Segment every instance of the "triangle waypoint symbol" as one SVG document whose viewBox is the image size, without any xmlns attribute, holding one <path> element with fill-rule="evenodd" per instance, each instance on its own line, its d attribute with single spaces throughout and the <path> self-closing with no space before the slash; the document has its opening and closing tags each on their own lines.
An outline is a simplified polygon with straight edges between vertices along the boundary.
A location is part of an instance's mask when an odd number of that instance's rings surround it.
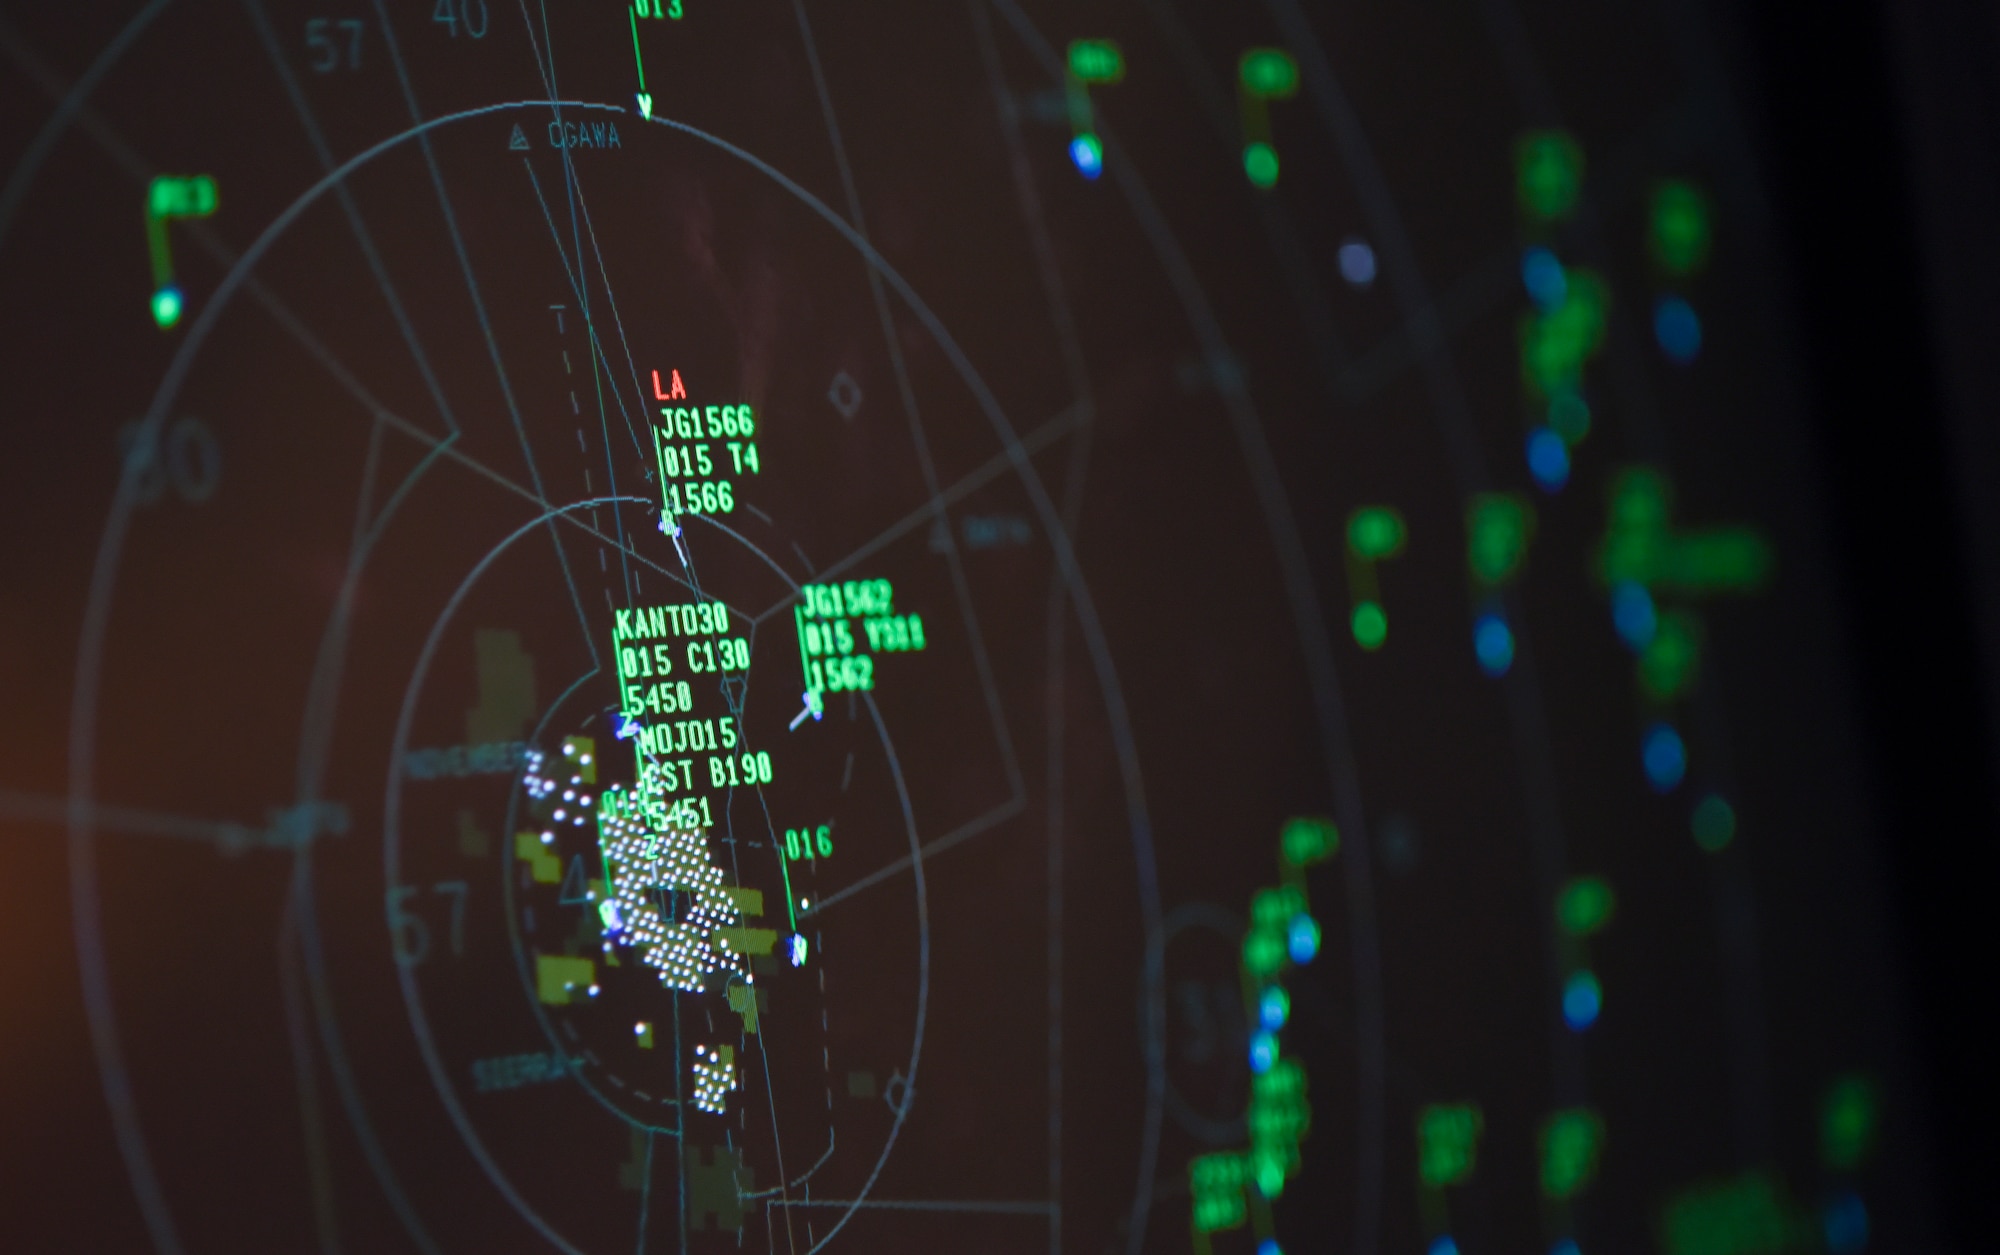
<svg viewBox="0 0 2000 1255">
<path fill-rule="evenodd" d="M 586 878 L 581 855 L 573 856 L 562 884 L 559 901 L 563 905 L 584 904 L 590 900 Z"/>
</svg>

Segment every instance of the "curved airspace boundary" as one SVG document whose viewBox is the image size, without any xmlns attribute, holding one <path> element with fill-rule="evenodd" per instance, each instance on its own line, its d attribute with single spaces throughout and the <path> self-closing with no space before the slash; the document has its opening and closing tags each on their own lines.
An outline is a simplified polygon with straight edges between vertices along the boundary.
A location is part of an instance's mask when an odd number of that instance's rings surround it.
<svg viewBox="0 0 2000 1255">
<path fill-rule="evenodd" d="M 119 1042 L 103 940 L 91 821 L 94 723 L 114 580 L 131 520 L 141 462 L 133 457 L 124 464 L 95 561 L 79 641 L 76 685 L 71 707 L 69 854 L 73 929 L 87 1022 L 114 1132 L 150 1236 L 161 1255 L 180 1255 L 182 1247 L 144 1138 Z M 547 107 L 552 101 L 501 102 L 440 117 L 373 145 L 315 183 L 272 221 L 240 258 L 195 319 L 160 382 L 140 424 L 134 449 L 144 449 L 157 440 L 168 406 L 184 384 L 195 355 L 234 294 L 246 283 L 256 262 L 303 211 L 354 170 L 431 127 L 506 110 Z M 616 106 L 579 102 L 562 102 L 581 108 L 622 112 Z"/>
<path fill-rule="evenodd" d="M 1101 623 L 1058 513 L 1002 408 L 955 339 L 904 278 L 837 213 L 789 177 L 748 151 L 690 125 L 656 115 L 649 120 L 725 151 L 766 175 L 832 226 L 892 286 L 939 344 L 998 435 L 1042 522 L 1074 597 L 1083 633 L 1103 690 L 1131 820 L 1146 945 L 1147 1095 L 1132 1243 L 1143 1241 L 1144 1218 L 1149 1211 L 1164 1101 L 1164 996 L 1159 968 L 1160 904 L 1150 822 L 1139 774 L 1135 736 Z M 118 1040 L 102 937 L 90 813 L 94 725 L 113 584 L 132 515 L 139 462 L 124 465 L 94 567 L 80 641 L 71 726 L 70 850 L 72 907 L 87 1019 L 118 1141 L 154 1243 L 163 1255 L 177 1255 L 181 1248 L 143 1136 Z M 526 100 L 491 104 L 435 117 L 372 145 L 317 180 L 266 227 L 204 305 L 164 374 L 140 424 L 136 448 L 156 437 L 170 402 L 184 384 L 196 353 L 258 261 L 303 212 L 362 165 L 437 127 L 514 109 L 569 108 L 627 113 L 621 106 L 584 101 Z M 818 1246 L 845 1224 L 845 1216 Z"/>
<path fill-rule="evenodd" d="M 121 29 L 77 80 L 24 152 L 0 194 L 0 242 L 4 240 L 20 202 L 25 196 L 30 183 L 62 134 L 71 124 L 98 83 L 167 5 L 171 0 L 153 0 Z"/>
</svg>

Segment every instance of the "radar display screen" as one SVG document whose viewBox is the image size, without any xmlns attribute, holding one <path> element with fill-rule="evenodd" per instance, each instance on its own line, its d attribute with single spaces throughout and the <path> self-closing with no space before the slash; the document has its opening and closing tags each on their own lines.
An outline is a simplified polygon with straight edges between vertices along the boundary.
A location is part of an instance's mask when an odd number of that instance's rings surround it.
<svg viewBox="0 0 2000 1255">
<path fill-rule="evenodd" d="M 0 680 L 6 694 L 0 1246 L 178 1252 L 949 1252 L 1760 1255 L 1927 1248 L 1937 1224 L 1838 581 L 1767 184 L 1723 35 L 1691 9 L 1522 0 L 1351 6 L 1168 0 L 840 5 L 818 0 L 246 0 L 238 6 L 138 1 L 0 12 L 0 318 L 6 365 Z"/>
</svg>

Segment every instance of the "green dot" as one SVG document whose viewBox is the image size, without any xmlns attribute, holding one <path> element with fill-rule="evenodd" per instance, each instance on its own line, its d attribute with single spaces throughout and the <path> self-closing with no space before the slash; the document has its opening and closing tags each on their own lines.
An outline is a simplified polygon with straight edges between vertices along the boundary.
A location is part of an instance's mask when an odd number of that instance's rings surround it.
<svg viewBox="0 0 2000 1255">
<path fill-rule="evenodd" d="M 1242 960 L 1244 968 L 1255 977 L 1261 979 L 1273 977 L 1282 971 L 1287 951 L 1286 938 L 1275 928 L 1253 928 L 1246 935 L 1242 947 Z"/>
<path fill-rule="evenodd" d="M 1711 238 L 1706 197 L 1693 185 L 1680 181 L 1667 181 L 1654 188 L 1651 215 L 1651 247 L 1655 261 L 1670 274 L 1681 276 L 1698 271 L 1706 262 Z"/>
<path fill-rule="evenodd" d="M 1850 1172 L 1859 1167 L 1873 1147 L 1878 1123 L 1879 1098 L 1874 1084 L 1867 1076 L 1852 1074 L 1838 1078 L 1823 1098 L 1821 1116 L 1821 1154 L 1828 1167 L 1839 1172 Z"/>
<path fill-rule="evenodd" d="M 1468 505 L 1468 562 L 1475 575 L 1484 583 L 1497 584 L 1511 577 L 1521 565 L 1534 521 L 1533 509 L 1518 495 L 1506 493 L 1474 494 Z"/>
<path fill-rule="evenodd" d="M 1609 885 L 1601 877 L 1583 876 L 1571 879 L 1559 893 L 1556 905 L 1557 918 L 1564 931 L 1577 936 L 1586 936 L 1599 931 L 1608 923 L 1614 910 L 1615 898 Z"/>
<path fill-rule="evenodd" d="M 1348 545 L 1356 556 L 1372 560 L 1393 556 L 1401 550 L 1406 538 L 1406 526 L 1400 513 L 1389 507 L 1370 506 L 1358 509 L 1350 516 L 1348 528 Z"/>
<path fill-rule="evenodd" d="M 1112 84 L 1122 80 L 1125 68 L 1121 50 L 1115 42 L 1107 39 L 1078 39 L 1069 44 L 1068 57 L 1070 72 L 1081 82 Z"/>
<path fill-rule="evenodd" d="M 1574 446 L 1585 438 L 1591 427 L 1591 411 L 1583 397 L 1574 390 L 1560 388 L 1551 399 L 1548 411 L 1548 423 L 1568 445 Z"/>
<path fill-rule="evenodd" d="M 1385 641 L 1387 632 L 1386 614 L 1379 604 L 1370 601 L 1360 603 L 1354 610 L 1352 620 L 1352 630 L 1356 640 L 1364 650 L 1373 651 L 1379 649 Z"/>
<path fill-rule="evenodd" d="M 1284 1160 L 1279 1154 L 1269 1151 L 1252 1151 L 1254 1180 L 1260 1193 L 1267 1199 L 1275 1199 L 1281 1195 L 1284 1184 Z"/>
<path fill-rule="evenodd" d="M 1242 86 L 1253 97 L 1268 99 L 1290 97 L 1296 93 L 1299 81 L 1299 70 L 1295 59 L 1285 50 L 1277 48 L 1255 48 L 1245 52 L 1239 59 L 1239 78 Z"/>
<path fill-rule="evenodd" d="M 1517 192 L 1522 210 L 1531 218 L 1548 221 L 1568 218 L 1579 198 L 1585 163 L 1582 150 L 1571 135 L 1561 131 L 1528 132 L 1518 140 L 1516 150 Z"/>
<path fill-rule="evenodd" d="M 1560 1200 L 1573 1197 L 1593 1179 L 1604 1137 L 1604 1123 L 1596 1112 L 1581 1107 L 1554 1112 L 1544 1124 L 1541 1136 L 1542 1190 L 1549 1198 Z"/>
<path fill-rule="evenodd" d="M 1338 830 L 1329 819 L 1296 817 L 1286 821 L 1281 833 L 1281 851 L 1284 859 L 1290 866 L 1303 867 L 1332 856 L 1338 848 Z"/>
<path fill-rule="evenodd" d="M 152 312 L 158 326 L 163 329 L 172 327 L 178 322 L 182 312 L 182 298 L 180 293 L 175 287 L 165 287 L 155 293 L 152 300 Z"/>
<path fill-rule="evenodd" d="M 1244 151 L 1244 167 L 1249 180 L 1258 188 L 1269 188 L 1275 185 L 1279 171 L 1278 157 L 1272 145 L 1260 141 L 1247 146 Z"/>
<path fill-rule="evenodd" d="M 1478 1106 L 1470 1104 L 1425 1106 L 1418 1115 L 1419 1176 L 1425 1185 L 1435 1187 L 1462 1184 L 1470 1177 L 1476 1165 L 1478 1140 L 1483 1129 L 1483 1113 Z"/>
<path fill-rule="evenodd" d="M 1685 611 L 1673 610 L 1659 617 L 1654 637 L 1641 652 L 1639 663 L 1640 685 L 1655 701 L 1666 702 L 1676 700 L 1691 684 L 1698 668 L 1700 652 L 1700 629 L 1698 621 Z"/>
<path fill-rule="evenodd" d="M 1736 832 L 1736 817 L 1730 804 L 1718 795 L 1709 794 L 1694 808 L 1691 823 L 1694 839 L 1701 848 L 1710 852 L 1719 851 L 1729 844 Z"/>
</svg>

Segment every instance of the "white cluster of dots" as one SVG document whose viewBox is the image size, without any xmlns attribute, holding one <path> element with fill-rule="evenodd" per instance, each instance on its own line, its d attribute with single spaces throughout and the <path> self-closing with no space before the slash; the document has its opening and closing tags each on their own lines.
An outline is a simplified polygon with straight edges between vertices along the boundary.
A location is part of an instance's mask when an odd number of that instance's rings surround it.
<svg viewBox="0 0 2000 1255">
<path fill-rule="evenodd" d="M 580 770 L 572 775 L 552 816 L 555 823 L 569 822 L 573 827 L 585 825 L 588 814 L 596 799 L 591 792 L 583 787 L 583 776 Z M 579 768 L 588 767 L 593 757 L 587 752 L 581 752 L 574 743 L 566 742 L 564 746 L 565 757 L 577 757 L 580 752 Z M 552 841 L 552 834 L 545 832 L 543 838 L 545 842 Z"/>
<path fill-rule="evenodd" d="M 606 951 L 614 934 L 626 945 L 640 950 L 644 962 L 660 971 L 662 982 L 685 991 L 699 990 L 710 972 L 733 971 L 747 976 L 748 956 L 737 953 L 714 931 L 741 919 L 735 901 L 723 888 L 722 870 L 712 862 L 704 833 L 691 826 L 683 827 L 643 782 L 635 794 L 614 788 L 605 792 L 597 809 L 599 840 L 607 875 L 608 900 L 600 910 L 607 930 Z M 664 919 L 656 890 L 687 893 L 690 903 L 681 922 Z"/>
<path fill-rule="evenodd" d="M 733 1062 L 733 1047 L 725 1044 L 712 1047 L 697 1046 L 692 1070 L 695 1088 L 694 1103 L 701 1110 L 716 1114 L 723 1112 L 727 1094 L 738 1087 Z"/>
<path fill-rule="evenodd" d="M 559 823 L 574 812 L 577 824 L 593 805 L 606 878 L 606 899 L 599 904 L 607 955 L 615 943 L 639 950 L 643 962 L 659 971 L 662 983 L 684 991 L 700 990 L 709 974 L 729 971 L 750 982 L 748 956 L 737 952 L 716 930 L 741 921 L 736 901 L 724 888 L 722 870 L 711 859 L 706 837 L 685 806 L 670 805 L 658 774 L 642 770 L 635 789 L 609 788 L 595 800 L 579 788 L 580 779 L 573 776 L 554 815 Z M 692 1070 L 696 1108 L 721 1115 L 729 1093 L 737 1089 L 733 1046 L 697 1046 Z M 686 893 L 688 905 L 678 922 L 666 918 L 660 893 Z M 649 1025 L 635 1024 L 635 1034 L 644 1037 Z"/>
<path fill-rule="evenodd" d="M 566 742 L 563 748 L 564 758 L 573 760 L 567 783 L 563 783 L 554 775 L 543 775 L 545 757 L 540 750 L 528 749 L 523 784 L 530 797 L 538 802 L 548 799 L 560 788 L 561 796 L 554 805 L 550 823 L 539 835 L 543 845 L 554 845 L 556 825 L 584 826 L 597 799 L 584 783 L 584 770 L 592 761 L 592 754 L 580 751 L 576 743 Z"/>
<path fill-rule="evenodd" d="M 542 776 L 541 771 L 546 757 L 539 749 L 529 748 L 526 752 L 526 760 L 524 776 L 524 787 L 531 798 L 537 800 L 544 799 L 552 793 L 558 785 L 554 778 Z"/>
</svg>

